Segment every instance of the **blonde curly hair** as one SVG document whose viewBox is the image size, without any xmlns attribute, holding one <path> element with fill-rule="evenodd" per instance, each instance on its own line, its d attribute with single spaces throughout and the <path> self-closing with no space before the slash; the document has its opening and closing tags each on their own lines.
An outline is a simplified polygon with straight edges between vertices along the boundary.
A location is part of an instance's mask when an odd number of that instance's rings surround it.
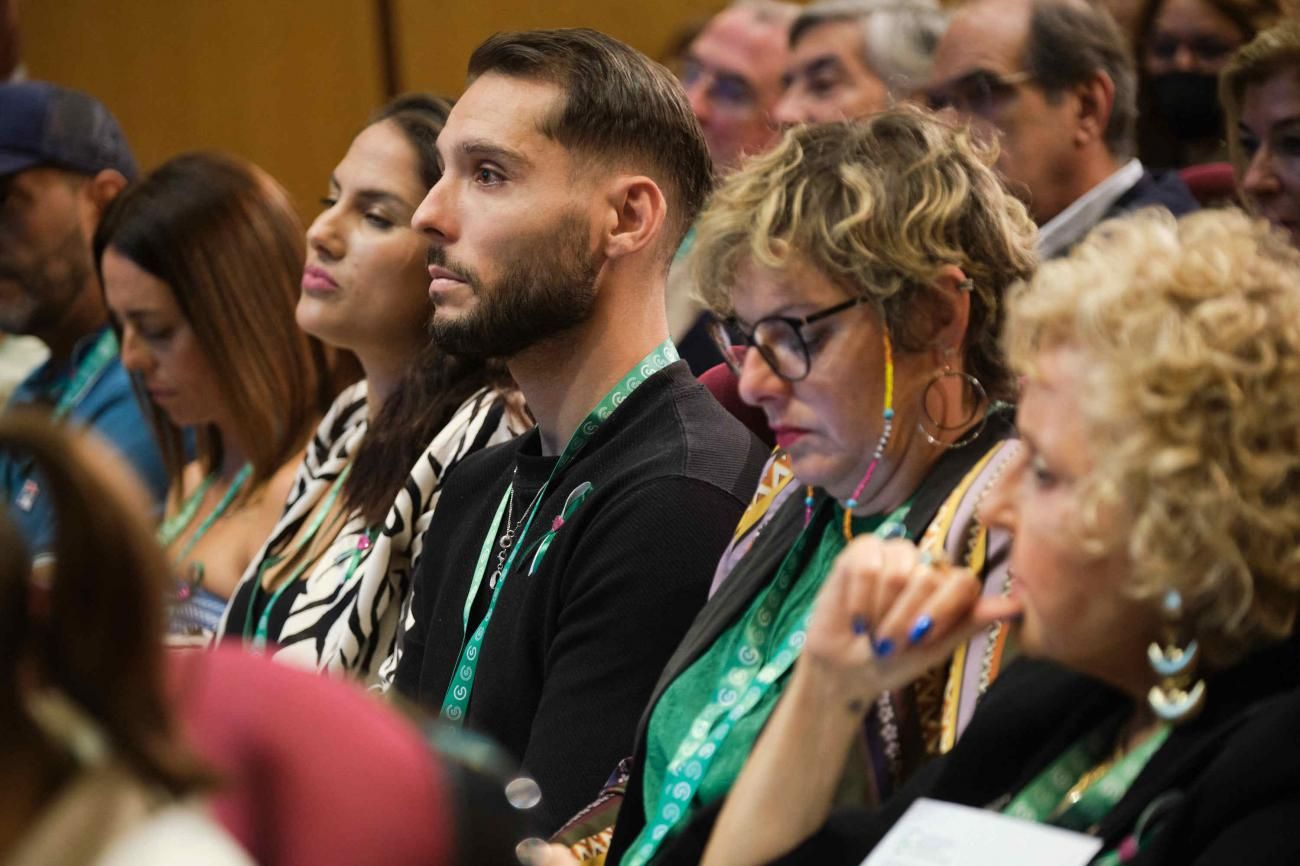
<svg viewBox="0 0 1300 866">
<path fill-rule="evenodd" d="M 1006 288 L 1031 274 L 1036 264 L 1036 228 L 1023 205 L 1007 192 L 991 168 L 997 152 L 974 141 L 966 128 L 954 127 L 915 107 L 900 106 L 855 123 L 809 125 L 792 128 L 774 150 L 753 158 L 722 184 L 697 224 L 692 260 L 703 302 L 719 315 L 732 313 L 730 293 L 738 267 L 747 259 L 767 268 L 782 269 L 795 257 L 815 268 L 851 295 L 872 300 L 898 349 L 916 352 L 931 348 L 935 336 L 948 322 L 952 309 L 933 287 L 943 266 L 957 265 L 973 283 L 969 319 L 963 348 L 966 371 L 978 377 L 992 399 L 1011 399 L 1015 385 L 997 344 Z"/>
<path fill-rule="evenodd" d="M 1081 540 L 1095 552 L 1124 549 L 1132 566 L 1131 595 L 1156 602 L 1171 588 L 1181 592 L 1190 623 L 1212 663 L 1225 666 L 1256 646 L 1291 635 L 1300 598 L 1300 307 L 1300 254 L 1264 224 L 1235 209 L 1195 213 L 1177 222 L 1165 211 L 1148 211 L 1100 224 L 1067 258 L 1045 264 L 1032 281 L 1011 293 L 1005 342 L 1013 367 L 1029 374 L 1040 351 L 1064 346 L 1082 353 L 1077 400 L 1094 447 L 1094 469 L 1080 490 Z"/>
</svg>

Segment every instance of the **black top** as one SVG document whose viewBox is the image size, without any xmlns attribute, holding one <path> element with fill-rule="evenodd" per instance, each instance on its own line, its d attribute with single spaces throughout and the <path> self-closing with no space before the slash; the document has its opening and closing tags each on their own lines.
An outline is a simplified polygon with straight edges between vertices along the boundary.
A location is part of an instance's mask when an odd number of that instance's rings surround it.
<svg viewBox="0 0 1300 866">
<path fill-rule="evenodd" d="M 1300 647 L 1294 639 L 1250 656 L 1245 662 L 1206 679 L 1206 709 L 1197 719 L 1175 729 L 1096 830 L 1108 852 L 1132 833 L 1146 811 L 1140 854 L 1126 862 L 1135 866 L 1258 866 L 1300 862 L 1300 739 Z M 1000 808 L 1077 740 L 1098 726 L 1114 723 L 1131 709 L 1131 700 L 1096 681 L 1047 662 L 1022 659 L 1011 665 L 994 683 L 955 750 L 925 768 L 875 815 L 851 809 L 835 812 L 820 832 L 778 863 L 858 864 L 913 801 L 922 796 L 978 807 Z M 656 864 L 697 863 L 720 807 L 715 806 L 700 814 Z"/>
<path fill-rule="evenodd" d="M 1110 218 L 1146 207 L 1157 206 L 1167 208 L 1176 218 L 1197 210 L 1201 206 L 1176 171 L 1166 171 L 1158 172 L 1144 171 L 1140 179 L 1114 203 L 1105 216 Z"/>
<path fill-rule="evenodd" d="M 466 722 L 469 728 L 488 734 L 514 753 L 542 787 L 544 825 L 556 829 L 599 790 L 611 767 L 631 750 L 637 720 L 665 663 L 705 600 L 715 566 L 756 486 L 767 450 L 692 377 L 685 363 L 677 362 L 644 382 L 603 425 L 548 489 L 526 538 L 515 539 L 521 551 L 503 589 L 485 639 Z M 499 502 L 517 468 L 515 522 L 557 462 L 541 455 L 537 430 L 517 440 L 467 457 L 447 479 L 427 536 L 411 602 L 415 624 L 405 637 L 395 683 L 400 692 L 438 710 L 462 649 L 464 604 L 481 548 Z M 594 489 L 558 532 L 534 575 L 527 574 L 535 545 L 560 513 L 570 492 L 585 481 Z M 490 593 L 486 576 L 469 618 L 471 634 L 487 609 Z"/>
<path fill-rule="evenodd" d="M 607 862 L 616 865 L 645 826 L 644 774 L 648 743 L 646 733 L 653 708 L 666 689 L 707 651 L 719 637 L 734 625 L 761 591 L 770 584 L 804 525 L 804 496 L 789 496 L 733 571 L 703 609 L 661 675 L 639 725 L 630 775 L 618 814 Z M 918 539 L 965 475 L 993 447 L 1014 435 L 1014 417 L 1010 409 L 993 412 L 978 437 L 964 446 L 947 451 L 932 467 L 913 495 L 912 504 L 904 521 L 909 538 Z M 827 495 L 818 490 L 818 500 Z"/>
</svg>

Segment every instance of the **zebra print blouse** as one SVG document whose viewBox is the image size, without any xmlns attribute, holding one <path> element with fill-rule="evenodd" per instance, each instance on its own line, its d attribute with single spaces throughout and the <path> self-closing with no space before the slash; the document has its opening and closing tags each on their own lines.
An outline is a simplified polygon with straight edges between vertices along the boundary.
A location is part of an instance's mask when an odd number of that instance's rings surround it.
<svg viewBox="0 0 1300 866">
<path fill-rule="evenodd" d="M 351 514 L 326 552 L 293 586 L 286 588 L 267 611 L 268 651 L 276 660 L 307 669 L 352 677 L 372 685 L 379 666 L 393 651 L 401 615 L 445 473 L 463 457 L 486 446 L 510 440 L 526 430 L 525 422 L 508 410 L 503 393 L 485 388 L 470 396 L 428 446 L 411 471 L 372 544 L 364 550 L 352 579 L 344 581 L 348 564 L 367 530 L 362 514 Z M 296 475 L 280 520 L 242 577 L 217 629 L 217 639 L 244 634 L 261 562 L 286 550 L 358 449 L 368 425 L 367 388 L 364 380 L 341 393 L 318 427 Z"/>
</svg>

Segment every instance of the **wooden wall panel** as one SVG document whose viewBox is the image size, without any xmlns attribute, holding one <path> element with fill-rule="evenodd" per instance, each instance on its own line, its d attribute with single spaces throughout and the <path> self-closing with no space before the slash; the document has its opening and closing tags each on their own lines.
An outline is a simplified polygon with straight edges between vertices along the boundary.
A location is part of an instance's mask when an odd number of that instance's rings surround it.
<svg viewBox="0 0 1300 866">
<path fill-rule="evenodd" d="M 227 149 L 261 164 L 287 187 L 307 219 L 314 215 L 327 178 L 356 129 L 386 96 L 376 0 L 18 0 L 24 59 L 30 76 L 84 89 L 98 95 L 118 116 L 142 165 L 147 168 L 180 151 L 199 148 Z M 456 95 L 462 90 L 465 64 L 474 47 L 494 31 L 539 27 L 590 26 L 604 31 L 657 58 L 680 27 L 722 8 L 726 0 L 657 0 L 653 3 L 602 0 L 385 0 L 392 12 L 397 79 L 402 88 Z"/>
<path fill-rule="evenodd" d="M 655 0 L 651 3 L 628 0 L 466 0 L 395 0 L 396 28 L 404 87 L 427 90 L 455 96 L 463 89 L 465 67 L 471 52 L 483 39 L 497 31 L 550 27 L 589 26 L 615 36 L 657 60 L 677 29 L 694 20 L 704 18 L 726 5 L 726 0 Z"/>
<path fill-rule="evenodd" d="M 255 161 L 287 186 L 305 217 L 314 216 L 331 170 L 343 154 L 352 134 L 383 100 L 376 21 L 370 0 L 24 0 L 19 5 L 24 59 L 30 76 L 84 89 L 100 97 L 117 115 L 142 166 L 149 167 L 180 151 L 199 148 L 225 149 Z"/>
</svg>

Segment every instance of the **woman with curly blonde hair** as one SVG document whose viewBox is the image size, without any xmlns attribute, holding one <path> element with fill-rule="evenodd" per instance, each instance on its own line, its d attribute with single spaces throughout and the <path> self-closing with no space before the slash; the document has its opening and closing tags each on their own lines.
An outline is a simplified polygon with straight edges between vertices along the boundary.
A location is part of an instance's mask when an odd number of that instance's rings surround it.
<svg viewBox="0 0 1300 866">
<path fill-rule="evenodd" d="M 819 595 L 803 652 L 786 693 L 716 823 L 704 863 L 859 863 L 918 796 L 946 800 L 1096 837 L 1093 864 L 1239 864 L 1298 862 L 1296 779 L 1300 771 L 1300 646 L 1293 635 L 1300 589 L 1300 254 L 1240 211 L 1206 211 L 1175 222 L 1167 213 L 1149 212 L 1100 225 L 1068 258 L 1048 264 L 1011 302 L 1006 343 L 1025 384 L 1018 417 L 1023 451 L 984 504 L 983 519 L 1013 533 L 1011 597 L 980 600 L 978 581 L 965 569 L 925 566 L 909 542 L 854 541 Z M 909 682 L 990 618 L 1023 616 L 1019 636 L 1025 656 L 998 679 L 957 747 L 875 814 L 830 814 L 830 794 L 864 704 Z M 876 625 L 874 636 L 907 647 L 886 659 L 853 627 L 860 617 Z M 703 820 L 665 862 L 697 861 Z M 922 641 L 904 641 L 918 616 L 934 622 Z"/>
<path fill-rule="evenodd" d="M 1004 591 L 1006 536 L 984 532 L 970 519 L 977 501 L 1012 453 L 1009 401 L 1016 384 L 997 347 L 1002 295 L 1034 268 L 1034 226 L 1023 206 L 1006 192 L 991 168 L 993 156 L 960 131 L 916 109 L 893 109 L 860 123 L 797 127 L 772 151 L 751 161 L 722 186 L 698 224 L 694 253 L 706 301 L 718 316 L 720 345 L 738 375 L 741 398 L 764 411 L 780 445 L 765 483 L 739 527 L 740 540 L 721 565 L 716 590 L 664 672 L 643 720 L 607 863 L 657 863 L 657 848 L 695 811 L 724 797 L 786 684 L 803 639 L 810 606 L 835 557 L 853 535 L 905 536 L 972 566 L 996 596 Z M 1005 633 L 980 634 L 960 659 L 920 687 L 879 697 L 861 729 L 863 749 L 843 795 L 850 802 L 879 802 L 923 762 L 952 743 L 999 664 Z M 917 640 L 929 626 L 916 623 Z"/>
</svg>

